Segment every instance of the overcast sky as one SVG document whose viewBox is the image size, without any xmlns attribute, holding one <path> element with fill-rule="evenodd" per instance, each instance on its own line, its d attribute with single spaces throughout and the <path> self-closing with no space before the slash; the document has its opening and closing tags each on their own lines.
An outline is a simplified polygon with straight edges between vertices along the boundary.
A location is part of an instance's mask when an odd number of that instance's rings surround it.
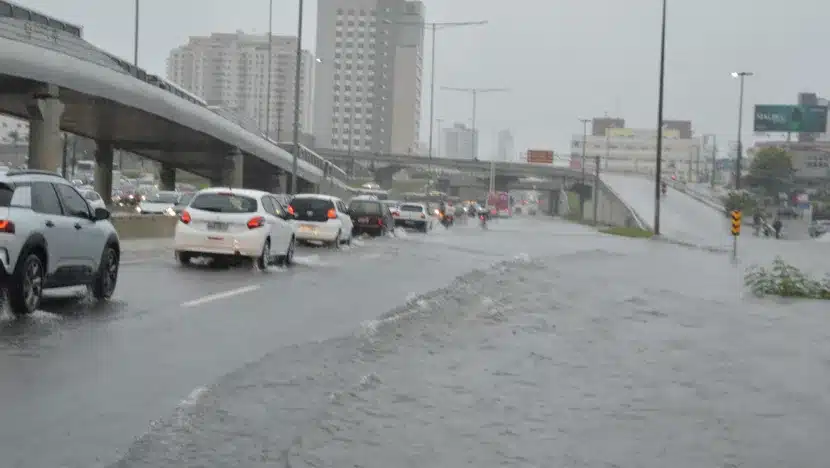
<svg viewBox="0 0 830 468">
<path fill-rule="evenodd" d="M 512 129 L 517 139 L 517 151 L 531 147 L 568 151 L 571 135 L 582 131 L 578 119 L 607 114 L 626 118 L 628 128 L 656 127 L 657 77 L 659 56 L 660 0 L 425 0 L 428 21 L 490 20 L 486 26 L 439 31 L 436 85 L 458 87 L 507 87 L 512 92 L 482 96 L 478 102 L 482 157 L 494 149 L 495 133 L 502 128 Z M 799 91 L 811 91 L 830 96 L 830 63 L 826 59 L 830 0 L 669 0 L 665 118 L 692 120 L 697 133 L 717 133 L 721 139 L 736 139 L 738 83 L 729 77 L 732 71 L 752 71 L 757 75 L 747 80 L 744 135 L 751 138 L 751 106 L 756 103 L 794 103 Z M 186 42 L 188 36 L 240 30 L 263 33 L 267 31 L 268 0 L 141 0 L 140 66 L 164 76 L 166 57 L 171 49 Z M 22 4 L 83 26 L 87 40 L 124 58 L 133 58 L 134 0 L 16 0 Z M 472 105 L 468 95 L 437 91 L 435 118 L 469 123 Z M 296 34 L 297 0 L 275 0 L 274 33 Z M 316 1 L 306 1 L 304 42 L 314 51 Z M 426 42 L 424 84 L 429 87 L 429 46 Z M 428 102 L 424 103 L 424 140 L 426 140 Z"/>
</svg>

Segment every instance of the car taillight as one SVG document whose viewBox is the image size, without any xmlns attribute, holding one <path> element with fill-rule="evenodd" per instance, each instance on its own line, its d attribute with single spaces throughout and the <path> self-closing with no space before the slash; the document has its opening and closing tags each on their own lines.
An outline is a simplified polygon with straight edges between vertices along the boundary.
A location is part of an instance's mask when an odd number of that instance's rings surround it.
<svg viewBox="0 0 830 468">
<path fill-rule="evenodd" d="M 383 224 L 383 219 L 382 217 L 378 217 L 377 222 L 379 226 L 382 226 Z"/>
<path fill-rule="evenodd" d="M 16 233 L 15 232 L 15 226 L 13 222 L 8 220 L 0 220 L 0 232 L 12 234 Z"/>
<path fill-rule="evenodd" d="M 401 215 L 397 212 L 392 212 L 392 216 L 395 217 L 397 217 Z"/>
<path fill-rule="evenodd" d="M 336 219 L 337 217 L 336 210 L 334 209 L 329 209 L 327 213 L 327 218 L 330 219 Z"/>
<path fill-rule="evenodd" d="M 180 221 L 185 224 L 189 224 L 192 220 L 191 216 L 187 211 L 183 211 L 180 216 Z"/>
<path fill-rule="evenodd" d="M 425 219 L 426 217 L 426 215 L 422 213 L 421 216 L 420 214 L 421 219 Z"/>
<path fill-rule="evenodd" d="M 258 217 L 251 218 L 247 223 L 247 227 L 250 229 L 255 229 L 261 227 L 265 225 L 265 218 L 261 216 L 256 216 Z"/>
<path fill-rule="evenodd" d="M 293 206 L 289 205 L 287 208 L 287 210 L 290 215 L 294 215 L 295 214 L 295 210 L 294 210 Z"/>
</svg>

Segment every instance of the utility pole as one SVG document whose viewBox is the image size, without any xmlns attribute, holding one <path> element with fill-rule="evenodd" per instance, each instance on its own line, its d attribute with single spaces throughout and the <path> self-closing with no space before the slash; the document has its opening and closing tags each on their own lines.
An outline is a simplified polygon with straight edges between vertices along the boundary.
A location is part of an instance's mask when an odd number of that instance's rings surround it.
<svg viewBox="0 0 830 468">
<path fill-rule="evenodd" d="M 734 72 L 731 77 L 739 79 L 740 83 L 739 88 L 738 124 L 737 145 L 737 152 L 735 172 L 735 191 L 740 190 L 741 186 L 742 164 L 742 155 L 743 151 L 742 146 L 742 115 L 743 111 L 744 89 L 745 78 L 749 76 L 753 76 L 753 72 Z"/>
<path fill-rule="evenodd" d="M 140 15 L 139 17 L 140 9 L 140 0 L 135 0 L 134 27 L 134 64 L 136 76 L 138 76 L 138 67 L 139 35 Z"/>
<path fill-rule="evenodd" d="M 302 55 L 302 41 L 304 0 L 299 0 L 298 9 L 297 42 L 297 47 L 295 61 L 294 117 L 293 122 L 293 148 L 294 152 L 293 156 L 291 177 L 290 194 L 295 195 L 298 191 L 298 179 L 297 177 L 300 153 L 300 116 Z"/>
<path fill-rule="evenodd" d="M 587 135 L 587 127 L 591 120 L 592 119 L 580 119 L 583 125 L 582 149 L 581 162 L 581 185 L 582 187 L 579 194 L 580 210 L 580 219 L 584 221 L 584 211 L 585 197 L 584 190 L 586 179 L 586 157 Z"/>
<path fill-rule="evenodd" d="M 711 171 L 711 187 L 713 190 L 716 184 L 717 160 L 717 146 L 716 135 L 712 135 L 712 156 L 711 154 L 712 159 L 711 166 L 712 166 Z"/>
<path fill-rule="evenodd" d="M 600 180 L 600 167 L 601 159 L 598 154 L 595 159 L 596 166 L 595 169 L 595 177 L 593 191 L 593 224 L 596 225 L 598 224 L 598 200 Z"/>
<path fill-rule="evenodd" d="M 667 0 L 662 0 L 661 30 L 659 72 L 657 126 L 656 158 L 655 175 L 655 203 L 653 227 L 655 237 L 660 235 L 660 213 L 662 166 L 663 136 L 664 92 L 666 52 Z"/>
</svg>

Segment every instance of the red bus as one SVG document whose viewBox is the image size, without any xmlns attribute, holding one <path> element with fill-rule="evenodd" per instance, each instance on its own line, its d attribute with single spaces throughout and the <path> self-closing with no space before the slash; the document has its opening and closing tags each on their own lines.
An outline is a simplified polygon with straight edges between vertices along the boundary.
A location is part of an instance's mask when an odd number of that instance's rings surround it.
<svg viewBox="0 0 830 468">
<path fill-rule="evenodd" d="M 509 201 L 509 194 L 506 192 L 494 192 L 489 194 L 488 199 L 488 208 L 493 216 L 506 217 L 510 217 L 512 214 L 512 210 Z"/>
</svg>

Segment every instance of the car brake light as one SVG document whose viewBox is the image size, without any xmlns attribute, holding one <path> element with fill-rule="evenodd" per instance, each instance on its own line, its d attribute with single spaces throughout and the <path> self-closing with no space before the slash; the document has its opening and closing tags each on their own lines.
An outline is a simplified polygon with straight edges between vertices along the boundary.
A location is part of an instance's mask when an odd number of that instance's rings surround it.
<svg viewBox="0 0 830 468">
<path fill-rule="evenodd" d="M 401 215 L 397 212 L 392 212 L 392 216 L 395 217 L 397 217 Z"/>
<path fill-rule="evenodd" d="M 421 219 L 425 219 L 426 217 L 426 215 L 422 213 L 421 216 L 420 214 Z"/>
<path fill-rule="evenodd" d="M 328 210 L 327 214 L 327 218 L 330 219 L 336 219 L 337 217 L 336 210 L 332 208 L 333 209 Z"/>
<path fill-rule="evenodd" d="M 287 212 L 291 215 L 293 215 L 295 214 L 295 210 L 294 210 L 293 206 L 289 205 L 287 208 Z"/>
<path fill-rule="evenodd" d="M 250 229 L 255 229 L 264 226 L 265 222 L 265 218 L 261 216 L 256 216 L 258 217 L 251 218 L 247 223 L 247 227 Z"/>
<path fill-rule="evenodd" d="M 382 217 L 378 217 L 377 222 L 379 226 L 382 226 L 383 225 L 383 221 Z"/>
<path fill-rule="evenodd" d="M 183 211 L 181 215 L 180 216 L 180 221 L 185 224 L 189 224 L 192 220 L 191 216 L 188 211 Z"/>
<path fill-rule="evenodd" d="M 0 232 L 12 234 L 16 233 L 15 232 L 15 226 L 13 222 L 8 220 L 0 220 Z"/>
</svg>

